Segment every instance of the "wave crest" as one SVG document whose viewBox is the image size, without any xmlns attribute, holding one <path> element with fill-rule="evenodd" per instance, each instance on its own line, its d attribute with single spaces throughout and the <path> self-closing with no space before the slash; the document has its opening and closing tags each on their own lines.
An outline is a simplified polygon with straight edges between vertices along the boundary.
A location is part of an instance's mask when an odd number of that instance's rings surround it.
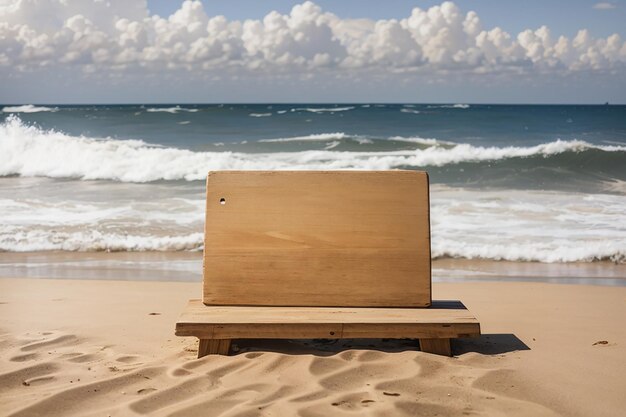
<svg viewBox="0 0 626 417">
<path fill-rule="evenodd" d="M 55 112 L 59 110 L 59 107 L 50 108 L 52 107 L 39 106 L 35 106 L 31 104 L 26 105 L 12 106 L 5 106 L 2 110 L 2 112 L 7 113 L 26 113 L 47 112 Z"/>
<path fill-rule="evenodd" d="M 333 133 L 329 133 L 313 134 L 305 136 L 298 136 L 296 137 L 282 138 L 262 139 L 257 142 L 265 143 L 289 142 L 312 141 L 318 141 L 339 140 L 344 139 L 348 137 L 348 135 L 342 132 L 337 132 Z"/>
<path fill-rule="evenodd" d="M 39 230 L 30 230 L 30 231 L 14 234 L 0 234 L 0 251 L 15 252 L 48 251 L 66 251 L 89 252 L 105 251 L 110 252 L 133 251 L 169 251 L 200 250 L 203 246 L 203 233 L 192 233 L 187 235 L 173 236 L 135 235 L 128 234 L 108 233 L 96 231 L 80 232 L 54 232 Z"/>
<path fill-rule="evenodd" d="M 179 112 L 198 112 L 198 109 L 188 108 L 183 108 L 179 106 L 174 106 L 176 107 L 161 108 L 163 107 L 151 108 L 147 108 L 146 111 L 149 112 L 165 112 L 175 114 Z"/>
<path fill-rule="evenodd" d="M 540 156 L 549 157 L 568 152 L 583 152 L 589 150 L 598 150 L 608 152 L 626 152 L 626 146 L 609 145 L 599 146 L 578 140 L 566 141 L 560 140 L 529 147 L 483 147 L 466 144 L 458 144 L 450 147 L 432 146 L 423 149 L 371 152 L 346 152 L 327 150 L 249 154 L 236 152 L 196 152 L 182 149 L 153 146 L 140 140 L 97 139 L 73 136 L 52 130 L 46 131 L 33 126 L 24 125 L 18 117 L 10 116 L 0 127 L 0 176 L 16 175 L 77 178 L 88 180 L 103 179 L 130 182 L 146 182 L 160 180 L 203 180 L 208 170 L 284 170 L 288 169 L 331 170 L 351 169 L 370 170 L 384 170 L 398 168 L 421 168 L 430 166 L 439 167 L 450 164 L 468 163 Z M 340 140 L 347 136 L 343 133 L 334 133 L 293 138 L 267 139 L 263 141 L 282 142 L 300 140 Z"/>
<path fill-rule="evenodd" d="M 401 111 L 400 112 L 412 114 L 419 114 L 422 113 L 418 110 L 416 110 L 409 108 L 403 108 L 399 110 Z"/>
<path fill-rule="evenodd" d="M 347 111 L 355 109 L 355 107 L 353 106 L 345 106 L 347 107 L 343 107 L 321 108 L 295 108 L 291 109 L 292 112 L 299 111 L 305 111 L 314 113 L 335 112 Z"/>
</svg>

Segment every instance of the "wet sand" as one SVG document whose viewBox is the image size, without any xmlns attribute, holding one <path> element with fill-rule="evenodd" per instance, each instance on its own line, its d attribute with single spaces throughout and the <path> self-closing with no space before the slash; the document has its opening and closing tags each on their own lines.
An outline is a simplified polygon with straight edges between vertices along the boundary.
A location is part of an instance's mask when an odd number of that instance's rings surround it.
<svg viewBox="0 0 626 417">
<path fill-rule="evenodd" d="M 9 277 L 113 280 L 156 281 L 179 281 L 198 282 L 202 280 L 202 252 L 43 252 L 13 253 L 0 253 L 0 278 Z M 626 286 L 626 264 L 616 264 L 609 262 L 579 263 L 555 263 L 519 262 L 455 259 L 435 259 L 432 264 L 433 282 L 493 281 L 542 282 L 572 284 Z"/>
</svg>

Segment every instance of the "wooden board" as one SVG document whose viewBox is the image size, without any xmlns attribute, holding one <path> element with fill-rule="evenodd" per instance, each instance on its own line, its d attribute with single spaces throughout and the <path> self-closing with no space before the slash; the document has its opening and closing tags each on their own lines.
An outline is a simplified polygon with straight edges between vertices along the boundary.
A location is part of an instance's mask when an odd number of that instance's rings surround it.
<svg viewBox="0 0 626 417">
<path fill-rule="evenodd" d="M 203 339 L 266 338 L 441 338 L 472 337 L 480 335 L 480 325 L 476 318 L 459 301 L 435 302 L 431 308 L 358 308 L 300 307 L 206 306 L 199 300 L 190 300 L 176 325 L 176 336 L 193 336 Z"/>
<path fill-rule="evenodd" d="M 203 302 L 208 305 L 427 307 L 431 301 L 429 206 L 428 178 L 426 172 L 408 171 L 218 171 L 209 173 L 207 181 Z"/>
</svg>

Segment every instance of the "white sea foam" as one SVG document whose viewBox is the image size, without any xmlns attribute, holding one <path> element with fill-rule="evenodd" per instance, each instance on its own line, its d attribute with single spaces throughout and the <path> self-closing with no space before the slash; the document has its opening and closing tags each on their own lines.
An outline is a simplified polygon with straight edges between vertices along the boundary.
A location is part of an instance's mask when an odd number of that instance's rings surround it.
<svg viewBox="0 0 626 417">
<path fill-rule="evenodd" d="M 250 113 L 249 116 L 254 117 L 267 117 L 272 116 L 272 113 Z"/>
<path fill-rule="evenodd" d="M 353 110 L 356 107 L 350 106 L 345 106 L 347 107 L 343 107 L 321 108 L 295 108 L 291 109 L 292 112 L 297 111 L 304 111 L 316 113 L 331 112 L 337 112 Z"/>
<path fill-rule="evenodd" d="M 626 262 L 626 224 L 623 220 L 626 215 L 626 196 L 597 194 L 593 195 L 572 193 L 532 191 L 499 191 L 479 190 L 475 191 L 436 186 L 432 188 L 431 210 L 432 238 L 432 252 L 434 257 L 460 257 L 472 259 L 554 262 L 588 262 L 600 260 L 610 260 L 616 262 Z"/>
<path fill-rule="evenodd" d="M 446 141 L 439 140 L 431 138 L 411 137 L 407 137 L 395 136 L 390 138 L 387 140 L 393 141 L 406 142 L 410 143 L 414 143 L 431 146 L 448 145 L 456 145 L 455 143 Z"/>
<path fill-rule="evenodd" d="M 262 139 L 257 142 L 269 143 L 280 142 L 290 142 L 313 141 L 318 141 L 339 140 L 344 139 L 349 136 L 342 132 L 336 132 L 334 133 L 329 133 L 313 134 L 305 136 L 298 136 L 296 137 L 282 138 Z"/>
<path fill-rule="evenodd" d="M 59 110 L 57 107 L 51 108 L 53 107 L 35 106 L 31 104 L 27 105 L 13 106 L 6 106 L 1 110 L 5 113 L 25 113 L 48 112 L 55 112 Z"/>
<path fill-rule="evenodd" d="M 179 106 L 174 106 L 176 107 L 162 108 L 147 108 L 146 111 L 149 112 L 165 112 L 175 114 L 179 112 L 198 112 L 198 109 L 188 108 L 183 108 Z"/>
<path fill-rule="evenodd" d="M 626 151 L 625 146 L 599 146 L 578 140 L 566 141 L 560 140 L 529 147 L 484 147 L 460 144 L 451 147 L 431 146 L 425 149 L 372 152 L 342 152 L 330 150 L 247 154 L 236 152 L 194 152 L 189 150 L 152 146 L 140 140 L 95 139 L 72 136 L 59 132 L 42 130 L 36 127 L 24 125 L 17 117 L 11 116 L 0 127 L 0 176 L 10 175 L 77 178 L 87 180 L 104 179 L 128 182 L 146 182 L 160 180 L 203 180 L 208 170 L 233 169 L 237 170 L 334 169 L 382 170 L 403 167 L 416 167 L 440 166 L 464 162 L 468 163 L 537 156 L 549 156 L 569 152 L 580 152 L 591 149 L 602 150 L 607 152 Z M 321 140 L 326 141 L 341 140 L 347 136 L 343 133 L 333 133 L 292 138 L 268 139 L 264 141 L 283 142 L 302 140 Z"/>
<path fill-rule="evenodd" d="M 374 142 L 370 139 L 364 137 L 354 136 L 350 138 L 351 139 L 361 145 L 366 144 L 371 144 Z"/>
<path fill-rule="evenodd" d="M 66 251 L 167 251 L 198 250 L 202 248 L 204 235 L 200 232 L 181 236 L 161 236 L 120 234 L 95 231 L 79 231 L 70 233 L 60 232 L 53 233 L 48 231 L 32 230 L 27 232 L 11 234 L 0 234 L 0 251 L 22 252 L 59 250 Z"/>
<path fill-rule="evenodd" d="M 404 113 L 415 114 L 420 114 L 421 112 L 419 110 L 415 110 L 410 108 L 403 108 L 399 110 Z"/>
<path fill-rule="evenodd" d="M 55 190 L 53 197 L 27 198 L 14 197 L 10 193 L 0 193 L 0 210 L 3 214 L 0 226 L 0 251 L 66 250 L 71 251 L 133 251 L 156 250 L 193 250 L 201 247 L 204 203 L 202 196 L 195 199 L 178 198 L 157 193 L 158 197 L 144 189 L 139 202 L 129 198 L 120 198 L 120 192 L 108 187 L 109 194 L 115 190 L 118 197 L 102 201 L 91 201 L 77 200 L 74 193 L 61 195 Z M 39 189 L 47 189 L 44 183 Z"/>
<path fill-rule="evenodd" d="M 470 108 L 470 105 L 466 104 L 454 104 L 450 105 L 430 105 L 426 107 L 431 108 L 451 108 L 462 109 L 466 109 Z"/>
<path fill-rule="evenodd" d="M 474 190 L 433 185 L 431 189 L 432 252 L 434 257 L 460 257 L 472 259 L 554 262 L 587 262 L 599 260 L 626 262 L 626 224 L 622 221 L 626 215 L 626 196 L 615 195 L 533 191 Z M 201 185 L 192 198 L 169 197 L 163 184 L 159 193 L 150 192 L 152 185 L 108 183 L 107 192 L 115 191 L 114 197 L 99 201 L 80 201 L 80 193 L 71 192 L 58 196 L 58 185 L 48 179 L 36 179 L 40 191 L 51 185 L 52 198 L 43 196 L 36 199 L 15 197 L 10 190 L 0 190 L 0 212 L 4 213 L 0 227 L 0 251 L 66 250 L 71 251 L 97 251 L 198 250 L 202 248 L 205 198 Z M 139 196 L 134 199 L 119 198 L 129 193 Z"/>
<path fill-rule="evenodd" d="M 342 143 L 339 141 L 334 141 L 327 143 L 324 149 L 327 150 L 332 149 L 340 145 Z"/>
<path fill-rule="evenodd" d="M 283 114 L 287 113 L 287 110 L 281 110 L 276 112 L 278 113 L 276 114 Z"/>
</svg>

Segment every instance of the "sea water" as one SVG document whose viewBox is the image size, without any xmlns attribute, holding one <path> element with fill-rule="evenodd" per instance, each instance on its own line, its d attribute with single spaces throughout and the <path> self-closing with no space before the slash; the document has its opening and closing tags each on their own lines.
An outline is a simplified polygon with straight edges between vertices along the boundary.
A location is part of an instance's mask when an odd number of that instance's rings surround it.
<svg viewBox="0 0 626 417">
<path fill-rule="evenodd" d="M 626 106 L 556 105 L 371 104 L 312 104 L 108 105 L 77 106 L 57 105 L 0 105 L 0 251 L 197 251 L 202 250 L 204 214 L 204 180 L 209 170 L 347 170 L 413 169 L 429 171 L 431 183 L 432 256 L 498 260 L 556 262 L 589 262 L 599 260 L 626 263 Z"/>
</svg>

